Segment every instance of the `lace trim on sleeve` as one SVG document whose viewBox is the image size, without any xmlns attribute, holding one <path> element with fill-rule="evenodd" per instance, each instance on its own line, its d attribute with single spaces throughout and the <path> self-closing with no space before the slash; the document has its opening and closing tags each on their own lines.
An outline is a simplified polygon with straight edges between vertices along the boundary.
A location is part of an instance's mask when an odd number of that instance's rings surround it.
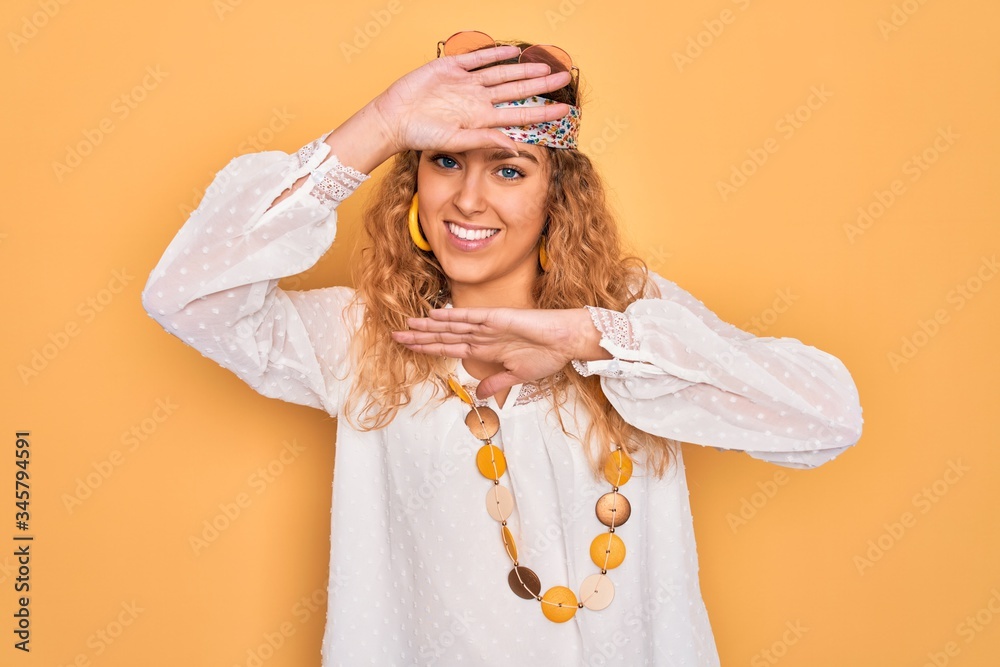
<svg viewBox="0 0 1000 667">
<path fill-rule="evenodd" d="M 565 375 L 562 371 L 558 371 L 549 379 L 536 382 L 527 382 L 522 384 L 519 394 L 514 405 L 523 405 L 539 401 L 551 395 L 553 386 L 565 380 Z"/>
<path fill-rule="evenodd" d="M 595 326 L 602 335 L 602 343 L 607 340 L 619 348 L 634 351 L 639 350 L 639 342 L 635 337 L 630 323 L 627 316 L 623 313 L 606 309 L 589 306 L 585 306 L 590 314 Z"/>
<path fill-rule="evenodd" d="M 349 166 L 342 164 L 336 155 L 330 153 L 330 146 L 324 142 L 329 132 L 297 150 L 297 156 L 300 168 L 310 168 L 310 178 L 312 185 L 308 193 L 328 208 L 334 208 L 348 197 L 365 181 L 369 179 L 371 175 L 364 174 Z"/>
<path fill-rule="evenodd" d="M 628 317 L 623 313 L 607 309 L 589 306 L 585 306 L 589 313 L 596 329 L 600 332 L 602 337 L 601 342 L 602 348 L 611 345 L 618 349 L 633 351 L 639 350 L 639 343 L 635 336 Z M 601 370 L 602 375 L 610 377 L 623 377 L 627 375 L 619 364 L 618 360 L 614 359 Z M 596 371 L 590 368 L 590 364 L 586 361 L 572 360 L 572 365 L 578 374 L 584 377 L 594 374 Z"/>
<path fill-rule="evenodd" d="M 297 154 L 300 167 L 304 167 L 317 151 L 323 142 L 322 138 L 318 138 L 298 150 Z"/>
<path fill-rule="evenodd" d="M 368 180 L 371 176 L 362 173 L 351 167 L 342 164 L 336 156 L 331 154 L 322 164 L 311 172 L 310 177 L 314 184 L 309 193 L 327 207 L 332 208 L 350 196 L 364 181 Z"/>
</svg>

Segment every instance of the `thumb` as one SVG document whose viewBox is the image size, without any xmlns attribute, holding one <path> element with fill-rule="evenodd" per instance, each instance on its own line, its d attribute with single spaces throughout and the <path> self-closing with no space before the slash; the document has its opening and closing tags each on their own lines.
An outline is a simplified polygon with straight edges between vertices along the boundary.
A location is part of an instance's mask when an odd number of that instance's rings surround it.
<svg viewBox="0 0 1000 667">
<path fill-rule="evenodd" d="M 502 390 L 508 389 L 517 384 L 519 380 L 515 375 L 508 371 L 505 371 L 486 378 L 479 383 L 476 392 L 477 398 L 484 399 L 493 395 Z"/>
</svg>

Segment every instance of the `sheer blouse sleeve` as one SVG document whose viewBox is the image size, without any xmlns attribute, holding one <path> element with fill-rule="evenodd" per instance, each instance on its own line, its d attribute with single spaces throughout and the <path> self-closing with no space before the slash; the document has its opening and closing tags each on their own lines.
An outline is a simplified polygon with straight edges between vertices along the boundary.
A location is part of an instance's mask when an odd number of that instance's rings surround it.
<svg viewBox="0 0 1000 667">
<path fill-rule="evenodd" d="M 164 329 L 239 376 L 261 394 L 322 409 L 336 416 L 348 362 L 349 324 L 346 310 L 354 295 L 351 289 L 338 287 L 297 292 L 279 289 L 278 279 L 307 270 L 330 248 L 336 233 L 336 206 L 370 177 L 340 163 L 323 141 L 329 132 L 291 155 L 276 150 L 237 156 L 214 177 L 201 202 L 167 248 L 149 278 L 142 295 L 144 308 Z M 273 200 L 307 173 L 311 179 L 284 200 L 272 206 Z"/>
<path fill-rule="evenodd" d="M 652 274 L 661 298 L 637 300 L 622 313 L 596 308 L 588 308 L 602 337 L 601 346 L 615 357 L 608 361 L 574 362 L 574 366 L 582 375 L 599 374 L 606 397 L 626 421 L 641 430 L 679 441 L 743 451 L 756 458 L 789 467 L 812 468 L 830 460 L 857 442 L 862 432 L 862 412 L 855 383 L 843 363 L 834 356 L 792 338 L 757 337 L 721 320 L 697 299 L 672 282 Z"/>
</svg>

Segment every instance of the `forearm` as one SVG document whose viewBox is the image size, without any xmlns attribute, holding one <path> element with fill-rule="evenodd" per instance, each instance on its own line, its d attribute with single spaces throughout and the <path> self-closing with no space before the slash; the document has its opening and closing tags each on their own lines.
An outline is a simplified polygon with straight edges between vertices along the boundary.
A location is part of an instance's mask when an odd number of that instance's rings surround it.
<svg viewBox="0 0 1000 667">
<path fill-rule="evenodd" d="M 336 233 L 336 200 L 322 201 L 305 190 L 279 207 L 268 206 L 278 193 L 319 164 L 320 154 L 302 161 L 302 153 L 287 155 L 277 150 L 243 155 L 231 161 L 214 179 L 201 203 L 170 244 L 150 276 L 142 295 L 143 304 L 150 316 L 173 335 L 235 373 L 262 394 L 323 409 L 333 416 L 338 410 L 337 396 L 350 334 L 340 315 L 353 296 L 345 287 L 287 293 L 278 287 L 279 278 L 301 272 L 313 265 L 332 244 Z"/>
<path fill-rule="evenodd" d="M 390 139 L 373 100 L 325 137 L 324 143 L 330 147 L 330 155 L 335 155 L 342 164 L 353 168 L 362 173 L 369 174 L 377 167 L 398 152 Z M 272 202 L 273 206 L 288 198 L 311 179 L 308 174 L 299 179 Z"/>
<path fill-rule="evenodd" d="M 602 345 L 615 355 L 612 361 L 574 364 L 583 374 L 600 373 L 607 397 L 627 421 L 642 430 L 686 442 L 747 451 L 755 457 L 787 465 L 817 466 L 855 443 L 860 436 L 862 421 L 857 389 L 848 371 L 837 358 L 791 338 L 756 338 L 725 323 L 683 290 L 663 281 L 664 298 L 635 302 L 626 315 L 602 310 L 595 323 L 603 331 Z"/>
</svg>

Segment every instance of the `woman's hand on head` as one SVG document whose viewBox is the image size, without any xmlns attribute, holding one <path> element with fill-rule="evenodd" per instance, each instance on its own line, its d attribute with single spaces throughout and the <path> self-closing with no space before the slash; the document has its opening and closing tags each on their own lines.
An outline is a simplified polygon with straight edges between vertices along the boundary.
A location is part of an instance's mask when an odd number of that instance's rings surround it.
<svg viewBox="0 0 1000 667">
<path fill-rule="evenodd" d="M 409 331 L 392 332 L 393 339 L 414 351 L 431 355 L 474 360 L 501 366 L 503 370 L 482 380 L 477 390 L 479 397 L 484 398 L 523 382 L 535 381 L 549 376 L 562 369 L 573 360 L 611 359 L 611 355 L 599 346 L 600 336 L 586 309 L 547 310 L 506 308 L 450 308 L 431 310 L 427 318 L 408 318 Z"/>
<path fill-rule="evenodd" d="M 571 76 L 568 72 L 549 73 L 549 66 L 541 63 L 508 64 L 489 67 L 474 72 L 468 71 L 484 65 L 517 56 L 519 50 L 514 46 L 503 46 L 460 55 L 437 58 L 402 77 L 371 102 L 386 133 L 397 151 L 433 149 L 458 152 L 494 146 L 516 151 L 516 143 L 495 127 L 520 126 L 558 119 L 569 112 L 568 104 L 560 104 L 537 107 L 510 107 L 497 109 L 492 104 L 545 94 L 569 84 Z"/>
</svg>

